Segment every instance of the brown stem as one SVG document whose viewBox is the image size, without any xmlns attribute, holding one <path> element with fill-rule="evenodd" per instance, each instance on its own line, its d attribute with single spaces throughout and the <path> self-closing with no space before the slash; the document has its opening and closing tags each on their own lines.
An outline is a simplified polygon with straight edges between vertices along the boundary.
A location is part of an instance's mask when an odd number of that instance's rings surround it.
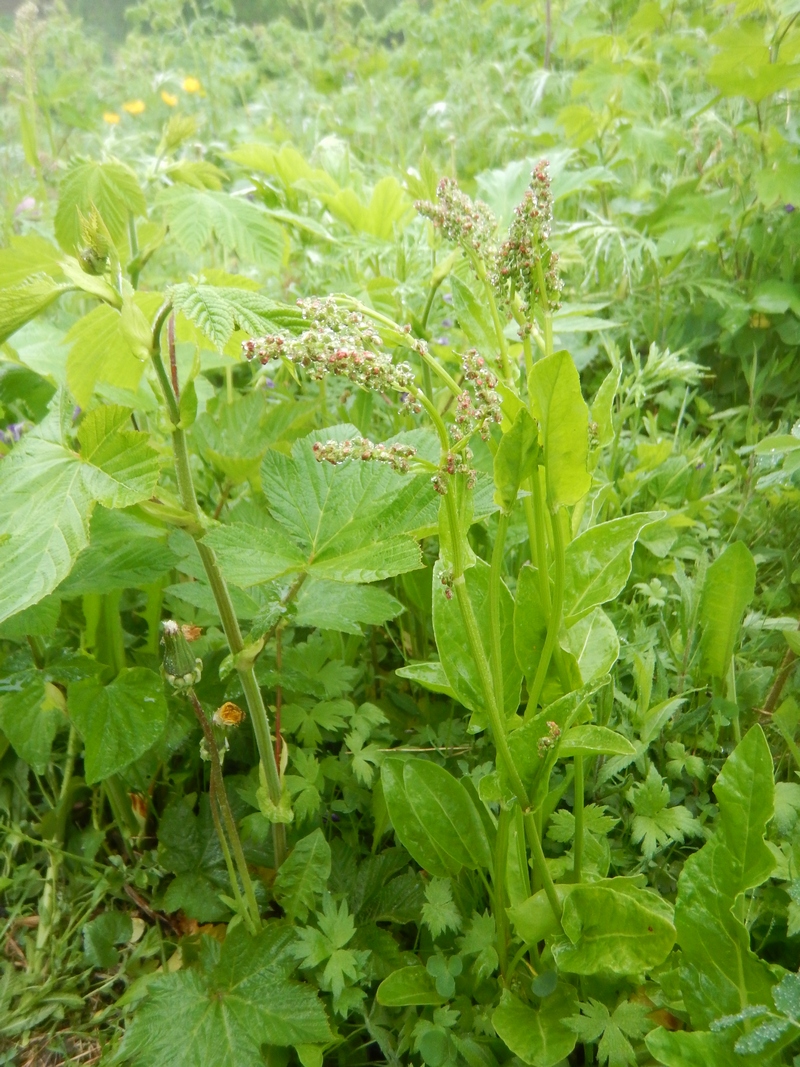
<svg viewBox="0 0 800 1067">
<path fill-rule="evenodd" d="M 220 498 L 215 508 L 213 515 L 214 521 L 218 520 L 231 492 L 232 486 L 230 482 L 226 480 L 223 486 Z"/>
<path fill-rule="evenodd" d="M 180 397 L 178 375 L 176 357 L 175 330 L 175 316 L 173 312 L 169 317 L 168 326 L 168 346 L 172 385 L 177 401 Z"/>
<path fill-rule="evenodd" d="M 787 648 L 774 681 L 761 711 L 762 715 L 772 715 L 778 704 L 783 689 L 796 663 L 797 656 L 791 648 Z"/>
</svg>

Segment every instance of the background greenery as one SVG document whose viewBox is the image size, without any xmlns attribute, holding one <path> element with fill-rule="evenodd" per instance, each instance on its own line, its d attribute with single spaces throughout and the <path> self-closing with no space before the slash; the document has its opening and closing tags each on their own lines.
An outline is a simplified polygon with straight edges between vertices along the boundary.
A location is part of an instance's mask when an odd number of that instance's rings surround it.
<svg viewBox="0 0 800 1067">
<path fill-rule="evenodd" d="M 126 264 L 140 254 L 136 306 L 151 320 L 165 286 L 186 280 L 240 286 L 285 305 L 314 294 L 344 293 L 426 338 L 443 365 L 458 374 L 460 353 L 483 338 L 458 293 L 475 283 L 464 260 L 434 289 L 430 274 L 450 253 L 412 209 L 447 174 L 490 206 L 504 231 L 539 159 L 549 158 L 557 216 L 553 237 L 566 285 L 553 330 L 578 367 L 592 422 L 593 490 L 573 529 L 640 512 L 668 512 L 671 521 L 632 548 L 631 569 L 604 608 L 620 643 L 596 715 L 634 745 L 635 757 L 595 758 L 587 775 L 588 864 L 597 874 L 638 875 L 674 904 L 688 857 L 700 856 L 682 885 L 704 878 L 708 841 L 746 840 L 770 853 L 729 902 L 725 877 L 703 884 L 759 964 L 749 1005 L 767 1005 L 776 1032 L 761 1047 L 733 1050 L 763 1019 L 711 1024 L 746 1007 L 715 988 L 716 1016 L 685 1002 L 678 970 L 711 966 L 692 940 L 712 942 L 710 920 L 677 919 L 679 946 L 653 973 L 584 979 L 554 1014 L 574 1017 L 572 1063 L 792 1063 L 799 1031 L 797 995 L 768 992 L 797 970 L 800 945 L 800 806 L 796 657 L 800 586 L 797 346 L 800 340 L 798 100 L 800 25 L 794 3 L 553 3 L 549 33 L 543 3 L 223 2 L 76 3 L 8 10 L 2 42 L 0 291 L 39 271 L 58 273 L 59 253 L 81 251 L 75 207 L 99 207 Z M 110 311 L 83 287 L 14 320 L 20 294 L 6 299 L 0 369 L 3 466 L 66 386 L 63 412 L 132 411 L 155 456 L 162 510 L 147 507 L 149 489 L 113 505 L 101 494 L 90 525 L 35 617 L 10 612 L 0 631 L 0 799 L 4 948 L 0 1055 L 11 1063 L 110 1062 L 160 968 L 216 989 L 251 951 L 229 936 L 220 960 L 201 931 L 219 940 L 232 913 L 225 863 L 213 830 L 200 734 L 184 699 L 162 695 L 157 620 L 167 614 L 202 627 L 200 699 L 208 709 L 242 697 L 225 664 L 226 646 L 186 535 L 167 512 L 177 501 L 168 443 L 151 380 Z M 275 891 L 269 827 L 257 800 L 256 749 L 248 726 L 232 733 L 225 778 L 262 908 L 281 908 L 307 932 L 304 977 L 319 989 L 337 1026 L 325 1063 L 544 1063 L 540 1051 L 498 1039 L 496 931 L 478 877 L 427 879 L 393 839 L 376 784 L 387 748 L 415 750 L 479 787 L 494 755 L 457 700 L 394 671 L 435 655 L 430 586 L 437 538 L 422 540 L 426 569 L 389 578 L 356 605 L 299 602 L 278 652 L 266 595 L 237 587 L 237 610 L 253 638 L 270 634 L 256 671 L 266 694 L 283 681 L 296 821 L 290 833 L 320 876 L 302 890 L 286 875 Z M 197 419 L 189 434 L 200 505 L 225 521 L 260 522 L 266 466 L 307 436 L 346 422 L 379 442 L 413 427 L 393 403 L 338 382 L 301 384 L 280 364 L 260 377 L 239 358 L 239 336 L 202 336 L 188 316 L 178 326 L 177 362 L 183 379 L 196 372 Z M 738 612 L 713 600 L 713 563 L 740 541 L 751 550 L 756 576 L 722 680 L 707 660 L 709 626 Z M 106 751 L 77 745 L 98 700 L 113 700 L 122 717 L 127 684 L 138 694 L 151 685 L 157 713 L 130 746 L 137 717 Z M 557 880 L 571 867 L 573 782 L 558 772 L 543 840 Z M 430 1002 L 402 1009 L 375 1000 L 376 985 L 404 965 L 427 965 Z M 13 504 L 0 520 L 0 593 L 11 601 L 42 569 L 1 553 L 31 504 Z M 740 761 L 727 764 L 732 793 L 753 779 L 751 828 L 737 827 L 713 783 L 741 737 Z M 509 526 L 505 578 L 514 593 L 528 547 L 522 514 Z M 645 1037 L 658 1026 L 690 1026 L 703 1039 L 677 1056 Z M 148 1050 L 139 1028 L 120 1054 L 137 1063 L 175 1062 L 176 1049 Z M 474 552 L 489 561 L 498 521 L 487 509 L 469 531 Z M 316 1063 L 313 1052 L 286 1051 L 266 1028 L 267 1063 Z M 154 1033 L 168 1032 L 179 1005 L 139 1016 Z M 475 466 L 491 487 L 491 451 L 476 443 Z M 528 974 L 524 994 L 540 1013 L 549 1000 Z M 279 934 L 261 953 L 289 959 Z M 237 1065 L 263 1061 L 258 1048 L 238 1051 Z M 761 723 L 768 756 L 747 731 Z M 340 951 L 341 973 L 322 966 Z"/>
</svg>

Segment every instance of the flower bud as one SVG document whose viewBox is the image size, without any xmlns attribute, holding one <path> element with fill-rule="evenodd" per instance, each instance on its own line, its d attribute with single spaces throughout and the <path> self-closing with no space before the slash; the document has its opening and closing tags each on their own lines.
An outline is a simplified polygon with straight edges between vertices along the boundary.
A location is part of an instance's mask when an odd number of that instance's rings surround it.
<svg viewBox="0 0 800 1067">
<path fill-rule="evenodd" d="M 190 688 L 199 682 L 202 674 L 202 660 L 193 654 L 179 624 L 173 620 L 166 620 L 161 624 L 162 636 L 162 644 L 164 648 L 163 669 L 166 680 L 177 690 Z"/>
</svg>

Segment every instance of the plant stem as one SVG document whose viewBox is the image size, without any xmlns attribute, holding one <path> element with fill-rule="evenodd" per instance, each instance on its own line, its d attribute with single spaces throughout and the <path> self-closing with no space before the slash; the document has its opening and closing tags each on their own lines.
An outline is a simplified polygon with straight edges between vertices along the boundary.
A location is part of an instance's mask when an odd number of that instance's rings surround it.
<svg viewBox="0 0 800 1067">
<path fill-rule="evenodd" d="M 500 596 L 502 580 L 501 573 L 509 517 L 505 512 L 501 512 L 498 521 L 498 527 L 492 554 L 489 581 L 489 605 L 492 669 L 496 702 L 504 710 L 504 684 L 502 662 L 500 608 Z"/>
<path fill-rule="evenodd" d="M 556 889 L 548 868 L 542 847 L 539 829 L 532 811 L 526 811 L 525 816 L 525 825 L 528 839 L 531 850 L 533 866 L 541 882 L 554 914 L 560 926 L 563 909 L 557 894 Z"/>
<path fill-rule="evenodd" d="M 215 799 L 218 804 L 233 851 L 250 913 L 251 921 L 256 930 L 260 927 L 260 915 L 252 883 L 236 825 L 228 800 L 223 778 L 218 748 L 213 730 L 193 689 L 189 689 L 188 693 L 194 712 L 203 732 L 211 761 L 211 778 L 213 787 L 212 806 L 212 815 Z M 218 832 L 224 853 L 230 858 L 225 841 L 225 835 L 220 824 Z M 234 875 L 231 880 L 235 896 L 239 897 L 238 884 Z M 232 866 L 229 870 L 233 876 Z"/>
<path fill-rule="evenodd" d="M 537 257 L 536 264 L 537 280 L 540 293 L 540 302 L 542 311 L 544 327 L 544 336 L 545 356 L 549 356 L 553 354 L 553 334 L 552 313 L 549 306 L 547 295 L 547 291 L 543 267 L 541 258 Z"/>
<path fill-rule="evenodd" d="M 508 357 L 507 343 L 502 324 L 500 320 L 495 297 L 483 262 L 479 260 L 477 256 L 472 256 L 473 264 L 484 288 L 497 339 L 501 365 L 506 382 L 511 384 L 512 380 L 511 369 Z"/>
<path fill-rule="evenodd" d="M 535 713 L 545 681 L 547 672 L 556 644 L 561 624 L 565 578 L 565 548 L 560 513 L 555 511 L 552 516 L 553 545 L 555 566 L 553 598 L 549 618 L 546 638 L 530 694 L 525 714 L 526 721 Z"/>
<path fill-rule="evenodd" d="M 160 382 L 172 424 L 172 438 L 177 481 L 182 507 L 196 520 L 196 528 L 192 533 L 212 591 L 231 654 L 236 658 L 245 647 L 227 583 L 221 573 L 213 550 L 200 539 L 203 531 L 203 517 L 198 504 L 192 479 L 185 431 L 179 426 L 180 416 L 178 401 L 163 363 L 160 348 L 160 332 L 170 313 L 170 307 L 167 303 L 158 311 L 153 328 L 152 360 Z M 252 665 L 237 666 L 252 723 L 270 798 L 277 807 L 281 798 L 281 782 L 270 732 L 268 713 Z M 276 869 L 282 864 L 286 850 L 286 835 L 284 823 L 273 823 L 273 839 Z"/>
<path fill-rule="evenodd" d="M 501 974 L 506 975 L 508 960 L 509 925 L 506 910 L 506 878 L 511 812 L 506 808 L 501 808 L 498 818 L 497 833 L 495 845 L 493 881 L 494 887 L 494 910 L 497 934 L 497 948 Z"/>
<path fill-rule="evenodd" d="M 575 755 L 574 760 L 574 804 L 573 808 L 574 820 L 574 837 L 573 850 L 574 862 L 573 869 L 575 882 L 582 882 L 582 862 L 584 839 L 584 766 L 582 755 Z"/>
</svg>

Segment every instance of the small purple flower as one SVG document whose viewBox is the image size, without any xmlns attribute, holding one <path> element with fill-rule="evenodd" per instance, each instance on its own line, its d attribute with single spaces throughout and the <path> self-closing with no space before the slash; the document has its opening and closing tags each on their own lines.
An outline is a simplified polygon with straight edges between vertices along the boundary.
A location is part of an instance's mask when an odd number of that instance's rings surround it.
<svg viewBox="0 0 800 1067">
<path fill-rule="evenodd" d="M 446 329 L 450 328 L 454 325 L 453 324 L 452 320 L 448 318 L 443 320 L 441 326 Z"/>
<path fill-rule="evenodd" d="M 36 210 L 37 204 L 35 198 L 31 196 L 26 196 L 16 206 L 14 210 L 15 217 L 26 212 L 31 212 Z"/>
<path fill-rule="evenodd" d="M 785 213 L 790 214 L 795 211 L 795 205 L 791 204 L 792 203 L 787 203 L 784 207 Z"/>
<path fill-rule="evenodd" d="M 447 293 L 443 295 L 443 298 L 444 302 L 448 304 L 452 304 L 453 298 L 452 299 L 452 294 L 448 293 Z"/>
<path fill-rule="evenodd" d="M 449 337 L 445 336 L 440 336 L 442 337 L 437 338 L 435 342 L 438 345 L 445 346 L 449 345 Z"/>
<path fill-rule="evenodd" d="M 275 388 L 275 384 L 274 380 L 268 377 L 264 377 L 264 384 L 266 388 L 273 389 Z"/>
<path fill-rule="evenodd" d="M 0 429 L 0 437 L 6 444 L 14 444 L 18 442 L 27 427 L 24 422 L 9 424 L 4 431 Z"/>
<path fill-rule="evenodd" d="M 79 406 L 75 406 L 73 410 L 72 416 L 72 420 L 74 424 L 79 418 L 81 414 L 82 410 Z"/>
</svg>

